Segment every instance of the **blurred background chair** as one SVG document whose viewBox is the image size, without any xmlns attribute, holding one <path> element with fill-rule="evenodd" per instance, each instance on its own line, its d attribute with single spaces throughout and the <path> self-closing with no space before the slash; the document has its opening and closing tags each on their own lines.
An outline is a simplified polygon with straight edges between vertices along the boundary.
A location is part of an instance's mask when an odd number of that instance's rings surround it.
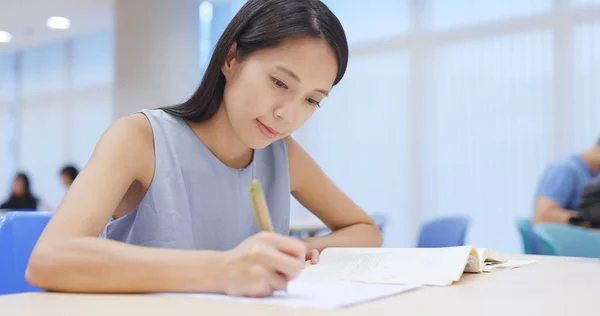
<svg viewBox="0 0 600 316">
<path fill-rule="evenodd" d="M 315 217 L 309 217 L 305 218 L 292 218 L 290 222 L 290 235 L 297 238 L 313 237 L 325 235 L 331 232 L 324 223 Z M 383 235 L 385 228 L 388 223 L 388 215 L 381 213 L 376 213 L 371 215 L 372 218 Z"/>
<path fill-rule="evenodd" d="M 461 246 L 465 244 L 466 233 L 470 222 L 470 218 L 460 216 L 458 217 L 450 217 L 440 218 L 429 221 L 422 225 L 419 235 L 417 247 L 422 248 L 451 247 L 452 246 Z"/>
<path fill-rule="evenodd" d="M 533 230 L 532 224 L 532 220 L 529 218 L 520 218 L 516 220 L 516 224 L 521 237 L 523 248 L 523 254 L 542 254 L 540 248 L 538 239 Z"/>
<path fill-rule="evenodd" d="M 16 211 L 23 212 L 37 212 L 41 210 L 35 209 L 0 209 L 0 214 L 12 212 Z"/>
<path fill-rule="evenodd" d="M 533 227 L 533 230 L 538 238 L 541 252 L 545 255 L 580 257 L 595 258 L 600 258 L 600 233 L 590 229 L 570 225 L 550 224 L 540 224 Z"/>
<path fill-rule="evenodd" d="M 385 214 L 381 213 L 377 213 L 372 215 L 371 216 L 373 220 L 374 220 L 382 234 L 384 234 L 386 225 L 387 225 L 388 221 L 388 216 Z"/>
<path fill-rule="evenodd" d="M 0 295 L 5 294 L 28 292 L 43 291 L 30 285 L 25 281 L 25 271 L 31 253 L 39 237 L 53 214 L 53 212 L 29 212 L 15 211 L 6 213 L 0 217 Z"/>
</svg>

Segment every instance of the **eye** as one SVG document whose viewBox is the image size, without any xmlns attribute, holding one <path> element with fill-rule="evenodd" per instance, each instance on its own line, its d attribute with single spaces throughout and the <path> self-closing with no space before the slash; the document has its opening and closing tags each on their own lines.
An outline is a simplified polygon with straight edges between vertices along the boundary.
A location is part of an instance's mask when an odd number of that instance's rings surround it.
<svg viewBox="0 0 600 316">
<path fill-rule="evenodd" d="M 320 107 L 320 102 L 311 98 L 309 98 L 308 97 L 307 102 L 310 104 L 314 106 Z"/>
<path fill-rule="evenodd" d="M 271 77 L 271 79 L 274 85 L 279 88 L 288 89 L 288 86 L 282 81 L 274 77 Z"/>
</svg>

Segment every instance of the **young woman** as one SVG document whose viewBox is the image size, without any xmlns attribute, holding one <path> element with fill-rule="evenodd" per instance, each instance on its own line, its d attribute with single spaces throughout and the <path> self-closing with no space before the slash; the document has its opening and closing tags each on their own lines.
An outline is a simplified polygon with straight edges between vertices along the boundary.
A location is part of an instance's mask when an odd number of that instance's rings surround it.
<svg viewBox="0 0 600 316">
<path fill-rule="evenodd" d="M 309 119 L 335 84 L 341 80 L 347 66 L 348 48 L 342 25 L 331 11 L 318 0 L 249 0 L 233 19 L 219 40 L 200 86 L 193 96 L 183 104 L 156 110 L 146 110 L 118 120 L 103 135 L 90 160 L 74 182 L 35 248 L 30 260 L 26 276 L 31 284 L 51 290 L 81 292 L 144 292 L 177 291 L 211 292 L 245 296 L 264 296 L 286 287 L 287 283 L 300 273 L 306 260 L 318 261 L 318 251 L 331 246 L 380 246 L 383 240 L 375 223 L 330 181 L 304 150 L 289 135 Z M 333 230 L 330 235 L 303 240 L 289 239 L 290 193 Z M 248 192 L 252 178 L 258 178 L 263 187 L 276 233 L 258 233 Z"/>
<path fill-rule="evenodd" d="M 30 188 L 30 182 L 28 176 L 24 173 L 18 173 L 15 178 L 12 185 L 12 190 L 9 199 L 0 205 L 0 209 L 24 210 L 25 209 L 32 210 L 36 210 L 38 206 L 38 199 L 35 197 L 33 195 Z"/>
</svg>

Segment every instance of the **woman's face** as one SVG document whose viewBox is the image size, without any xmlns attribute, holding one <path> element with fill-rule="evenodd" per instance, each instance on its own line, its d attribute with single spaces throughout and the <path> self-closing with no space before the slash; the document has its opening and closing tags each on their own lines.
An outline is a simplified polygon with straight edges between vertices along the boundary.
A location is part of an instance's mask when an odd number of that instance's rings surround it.
<svg viewBox="0 0 600 316">
<path fill-rule="evenodd" d="M 20 177 L 16 177 L 14 181 L 13 180 L 12 191 L 14 196 L 19 197 L 24 196 L 25 194 L 25 184 L 22 178 Z"/>
<path fill-rule="evenodd" d="M 233 56 L 229 57 L 222 69 L 226 82 L 224 93 L 224 107 L 232 128 L 240 140 L 250 148 L 259 149 L 289 135 L 308 120 L 331 89 L 337 74 L 337 60 L 335 54 L 326 41 L 316 38 L 300 38 L 286 41 L 277 47 L 256 52 L 241 62 Z"/>
</svg>

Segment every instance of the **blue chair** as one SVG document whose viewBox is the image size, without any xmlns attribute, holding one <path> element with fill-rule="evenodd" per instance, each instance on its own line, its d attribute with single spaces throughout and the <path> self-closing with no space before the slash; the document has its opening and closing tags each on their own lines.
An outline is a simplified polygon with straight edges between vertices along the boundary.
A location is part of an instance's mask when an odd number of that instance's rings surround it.
<svg viewBox="0 0 600 316">
<path fill-rule="evenodd" d="M 536 254 L 534 255 L 542 254 L 537 236 L 533 230 L 532 222 L 530 218 L 520 218 L 516 220 L 516 224 L 520 234 L 522 240 L 523 248 L 523 252 L 526 254 Z"/>
<path fill-rule="evenodd" d="M 533 229 L 538 238 L 541 251 L 543 255 L 564 256 L 579 257 L 596 258 L 600 258 L 600 233 L 589 229 L 571 225 L 551 224 L 537 224 Z"/>
<path fill-rule="evenodd" d="M 465 242 L 467 230 L 470 223 L 470 218 L 466 217 L 447 217 L 443 218 L 435 219 L 425 223 L 421 228 L 418 240 L 417 248 L 432 248 L 458 246 L 465 245 Z"/>
<path fill-rule="evenodd" d="M 27 283 L 25 279 L 25 273 L 30 255 L 40 235 L 46 226 L 54 212 L 29 212 L 13 211 L 0 216 L 0 295 L 6 294 L 43 291 L 40 289 L 32 286 Z"/>
<path fill-rule="evenodd" d="M 381 233 L 383 234 L 388 221 L 388 219 L 387 215 L 380 213 L 376 213 L 378 214 L 374 214 L 371 216 L 372 218 L 376 223 Z"/>
</svg>

